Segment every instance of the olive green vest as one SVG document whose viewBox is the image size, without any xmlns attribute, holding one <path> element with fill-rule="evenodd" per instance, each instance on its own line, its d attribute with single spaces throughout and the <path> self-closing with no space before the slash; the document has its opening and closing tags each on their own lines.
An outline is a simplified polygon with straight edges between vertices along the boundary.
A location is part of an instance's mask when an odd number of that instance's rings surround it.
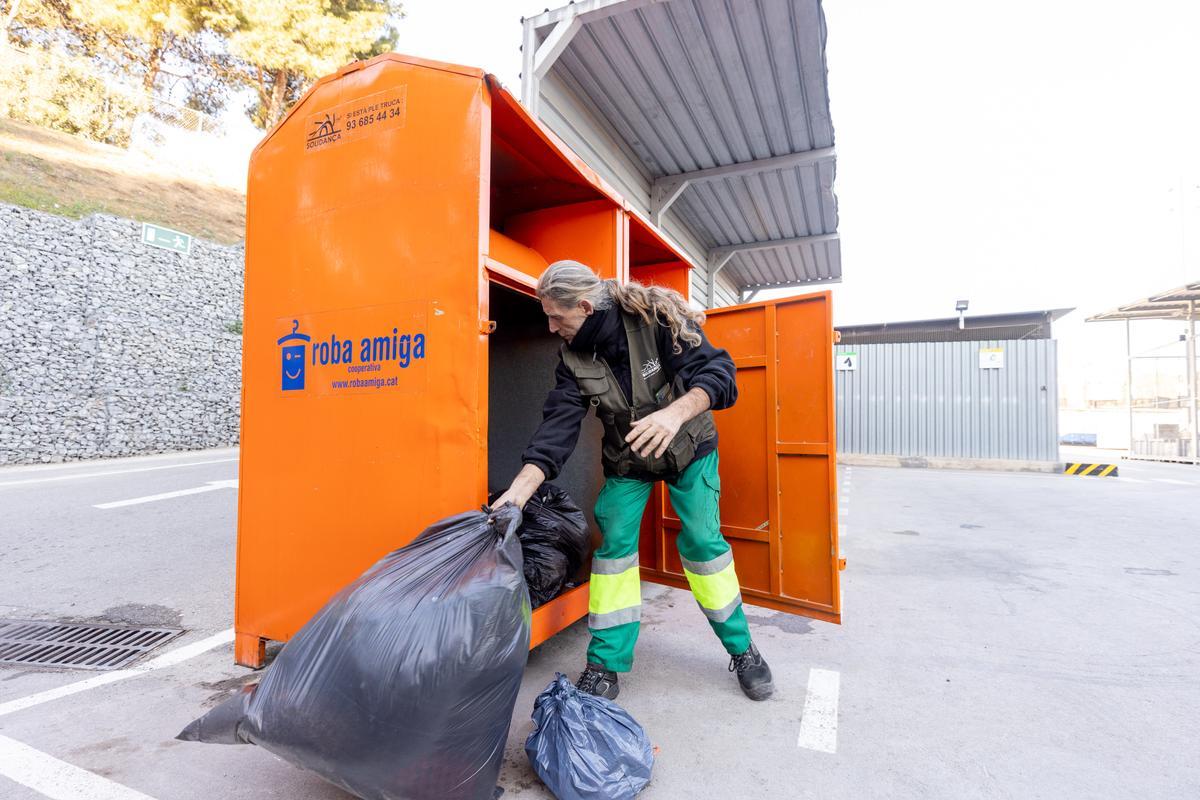
<svg viewBox="0 0 1200 800">
<path fill-rule="evenodd" d="M 698 444 L 716 435 L 711 411 L 707 410 L 682 426 L 662 457 L 643 457 L 634 452 L 625 440 L 634 421 L 668 406 L 684 392 L 682 382 L 676 378 L 673 387 L 668 380 L 657 345 L 654 327 L 638 317 L 616 308 L 622 319 L 627 338 L 631 371 L 632 404 L 625 396 L 610 367 L 602 357 L 575 352 L 564 346 L 561 350 L 563 360 L 576 379 L 580 392 L 590 403 L 604 427 L 602 458 L 606 473 L 621 476 L 634 472 L 646 473 L 657 476 L 679 475 L 694 458 Z"/>
</svg>

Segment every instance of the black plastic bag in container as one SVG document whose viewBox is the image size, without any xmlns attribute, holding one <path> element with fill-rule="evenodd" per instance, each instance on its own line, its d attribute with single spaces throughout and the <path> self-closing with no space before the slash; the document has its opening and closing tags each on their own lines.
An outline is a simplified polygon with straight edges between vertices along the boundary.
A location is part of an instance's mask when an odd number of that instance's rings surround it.
<svg viewBox="0 0 1200 800">
<path fill-rule="evenodd" d="M 565 554 L 552 546 L 539 543 L 535 543 L 523 547 L 524 565 L 524 572 L 529 591 L 531 607 L 535 609 L 562 593 L 568 573 L 568 560 Z"/>
<path fill-rule="evenodd" d="M 525 561 L 524 569 L 532 605 L 535 608 L 559 595 L 567 584 L 575 579 L 591 551 L 591 535 L 585 515 L 566 491 L 550 483 L 543 483 L 525 505 L 523 522 L 518 532 Z"/>
<path fill-rule="evenodd" d="M 258 685 L 219 706 L 191 724 L 177 737 L 184 740 L 258 745 L 367 800 L 490 800 L 493 796 L 530 642 L 530 615 L 517 530 L 522 514 L 511 504 L 498 510 L 490 523 L 486 512 L 465 513 L 436 523 L 407 546 L 388 554 L 332 600 L 285 645 Z"/>
<path fill-rule="evenodd" d="M 561 673 L 536 700 L 533 715 L 535 729 L 527 739 L 525 749 L 533 769 L 559 800 L 627 800 L 636 796 L 649 782 L 653 765 L 652 746 L 643 728 L 625 711 L 611 701 L 580 691 Z"/>
</svg>

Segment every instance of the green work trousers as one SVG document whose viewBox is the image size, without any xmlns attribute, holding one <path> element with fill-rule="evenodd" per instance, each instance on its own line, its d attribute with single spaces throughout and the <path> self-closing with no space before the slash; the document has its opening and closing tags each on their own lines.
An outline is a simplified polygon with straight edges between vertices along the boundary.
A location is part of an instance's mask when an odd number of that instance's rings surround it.
<svg viewBox="0 0 1200 800">
<path fill-rule="evenodd" d="M 588 661 L 616 672 L 630 671 L 641 618 L 640 576 L 638 554 L 641 520 L 654 483 L 626 477 L 608 477 L 598 497 L 594 512 L 604 540 L 594 555 L 590 584 Z M 667 482 L 672 505 L 683 525 L 676 541 L 689 587 L 716 634 L 730 655 L 744 652 L 751 644 L 730 546 L 720 532 L 718 455 L 715 451 L 690 463 L 674 482 Z"/>
</svg>

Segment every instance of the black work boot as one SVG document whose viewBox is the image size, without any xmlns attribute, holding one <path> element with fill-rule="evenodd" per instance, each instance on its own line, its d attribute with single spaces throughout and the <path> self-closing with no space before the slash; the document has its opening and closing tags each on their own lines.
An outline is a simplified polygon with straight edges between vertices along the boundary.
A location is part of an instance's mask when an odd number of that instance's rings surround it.
<svg viewBox="0 0 1200 800">
<path fill-rule="evenodd" d="M 618 677 L 615 672 L 607 670 L 601 665 L 589 662 L 576 684 L 576 688 L 582 691 L 611 700 L 615 700 L 619 693 Z"/>
<path fill-rule="evenodd" d="M 771 696 L 774 690 L 770 667 L 752 642 L 749 647 L 744 653 L 732 656 L 729 668 L 730 672 L 736 672 L 741 689 L 750 699 L 758 701 L 765 700 Z"/>
</svg>

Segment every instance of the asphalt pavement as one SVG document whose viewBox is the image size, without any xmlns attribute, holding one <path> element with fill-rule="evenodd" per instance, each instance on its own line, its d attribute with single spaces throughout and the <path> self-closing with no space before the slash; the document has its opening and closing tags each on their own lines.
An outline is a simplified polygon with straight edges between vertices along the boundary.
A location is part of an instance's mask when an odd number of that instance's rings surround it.
<svg viewBox="0 0 1200 800">
<path fill-rule="evenodd" d="M 757 608 L 747 608 L 756 640 L 776 671 L 777 696 L 758 705 L 741 697 L 722 651 L 688 593 L 648 584 L 636 669 L 622 680 L 621 703 L 645 726 L 659 753 L 646 798 L 1097 798 L 1200 797 L 1200 543 L 1200 467 L 1122 461 L 1120 478 L 858 467 L 840 469 L 844 625 L 836 626 Z M 236 507 L 236 449 L 0 471 L 0 618 L 62 619 L 175 626 L 187 632 L 142 663 L 142 670 L 110 680 L 92 672 L 0 667 L 0 798 L 7 800 L 274 798 L 297 800 L 348 797 L 322 780 L 259 749 L 177 742 L 178 730 L 256 675 L 233 664 L 231 643 Z M 574 676 L 581 667 L 588 633 L 579 623 L 531 653 L 500 780 L 508 798 L 550 798 L 528 766 L 523 751 L 533 699 L 559 670 Z"/>
</svg>

